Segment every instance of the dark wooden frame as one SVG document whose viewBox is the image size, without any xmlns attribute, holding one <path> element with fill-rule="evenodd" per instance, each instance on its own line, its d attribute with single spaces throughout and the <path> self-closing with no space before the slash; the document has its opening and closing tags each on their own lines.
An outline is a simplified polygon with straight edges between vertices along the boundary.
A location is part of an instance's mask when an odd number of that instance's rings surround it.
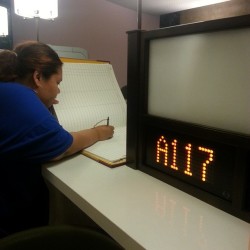
<svg viewBox="0 0 250 250">
<path fill-rule="evenodd" d="M 149 49 L 149 42 L 154 39 L 213 31 L 239 28 L 250 27 L 250 15 L 241 16 L 191 24 L 175 26 L 158 30 L 148 31 L 142 31 L 140 30 L 128 32 L 128 94 L 127 103 L 128 107 L 127 132 L 127 152 L 128 166 L 132 168 L 137 169 L 165 182 L 200 199 L 245 221 L 250 222 L 250 153 L 250 136 L 219 130 L 197 125 L 174 121 L 169 119 L 164 119 L 148 115 L 147 110 L 147 92 Z M 152 125 L 161 128 L 167 127 L 180 132 L 184 127 L 188 134 L 204 138 L 212 138 L 215 142 L 223 140 L 224 144 L 229 144 L 239 149 L 237 155 L 237 174 L 233 178 L 233 198 L 232 202 L 226 201 L 214 195 L 182 181 L 158 171 L 149 166 L 145 162 L 145 134 L 148 133 L 147 126 Z"/>
</svg>

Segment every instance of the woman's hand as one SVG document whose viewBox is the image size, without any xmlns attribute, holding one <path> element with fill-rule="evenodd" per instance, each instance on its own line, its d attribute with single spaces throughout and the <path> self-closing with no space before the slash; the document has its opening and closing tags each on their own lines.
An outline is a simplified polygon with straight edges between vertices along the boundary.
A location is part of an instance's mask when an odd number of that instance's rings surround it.
<svg viewBox="0 0 250 250">
<path fill-rule="evenodd" d="M 97 126 L 93 128 L 97 133 L 98 139 L 100 141 L 112 138 L 114 133 L 114 128 L 113 126 L 105 125 L 99 125 L 101 126 Z"/>
</svg>

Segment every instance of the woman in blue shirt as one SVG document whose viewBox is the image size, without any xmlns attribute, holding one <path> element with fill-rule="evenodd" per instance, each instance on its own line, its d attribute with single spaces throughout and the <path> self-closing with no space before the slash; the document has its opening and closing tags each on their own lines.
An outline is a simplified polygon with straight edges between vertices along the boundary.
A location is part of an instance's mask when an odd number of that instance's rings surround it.
<svg viewBox="0 0 250 250">
<path fill-rule="evenodd" d="M 41 164 L 51 161 L 55 161 L 74 154 L 98 141 L 108 139 L 113 136 L 114 126 L 99 126 L 92 128 L 75 132 L 69 132 L 63 129 L 54 116 L 49 111 L 53 104 L 57 104 L 56 96 L 60 93 L 59 85 L 62 80 L 62 63 L 55 51 L 45 44 L 37 42 L 27 42 L 17 46 L 14 51 L 1 51 L 0 54 L 0 237 L 19 231 L 30 228 L 48 224 L 48 191 L 41 174 Z"/>
</svg>

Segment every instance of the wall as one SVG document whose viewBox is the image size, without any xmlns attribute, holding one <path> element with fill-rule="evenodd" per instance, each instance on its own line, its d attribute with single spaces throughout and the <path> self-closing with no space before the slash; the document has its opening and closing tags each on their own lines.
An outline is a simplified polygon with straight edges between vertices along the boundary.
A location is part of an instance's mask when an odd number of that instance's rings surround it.
<svg viewBox="0 0 250 250">
<path fill-rule="evenodd" d="M 137 29 L 137 15 L 136 11 L 128 9 L 113 3 L 103 0 L 59 0 L 59 17 L 52 21 L 44 20 L 40 19 L 40 25 L 39 40 L 45 43 L 64 46 L 81 47 L 88 51 L 90 59 L 106 60 L 112 63 L 118 82 L 120 86 L 126 85 L 127 81 L 127 31 Z M 13 13 L 12 9 L 12 15 L 13 37 L 14 45 L 25 40 L 36 40 L 36 27 L 34 19 L 25 20 L 21 17 Z M 142 15 L 142 29 L 147 30 L 154 29 L 159 27 L 159 16 Z"/>
<path fill-rule="evenodd" d="M 250 1 L 248 0 L 232 0 L 227 2 L 226 2 L 198 8 L 188 10 L 180 12 L 180 23 L 182 24 L 194 22 L 204 21 L 223 18 L 237 16 L 243 15 L 250 14 Z"/>
</svg>

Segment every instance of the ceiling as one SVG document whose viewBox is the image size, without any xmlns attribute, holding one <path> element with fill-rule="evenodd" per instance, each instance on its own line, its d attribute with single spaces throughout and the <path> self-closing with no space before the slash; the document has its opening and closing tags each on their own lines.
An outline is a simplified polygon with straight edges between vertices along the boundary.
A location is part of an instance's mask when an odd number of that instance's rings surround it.
<svg viewBox="0 0 250 250">
<path fill-rule="evenodd" d="M 222 2 L 229 1 L 231 0 L 141 0 L 142 4 L 142 12 L 154 15 L 158 15 L 170 13 L 199 7 Z M 112 2 L 125 7 L 132 9 L 137 10 L 138 0 L 106 0 Z"/>
</svg>

